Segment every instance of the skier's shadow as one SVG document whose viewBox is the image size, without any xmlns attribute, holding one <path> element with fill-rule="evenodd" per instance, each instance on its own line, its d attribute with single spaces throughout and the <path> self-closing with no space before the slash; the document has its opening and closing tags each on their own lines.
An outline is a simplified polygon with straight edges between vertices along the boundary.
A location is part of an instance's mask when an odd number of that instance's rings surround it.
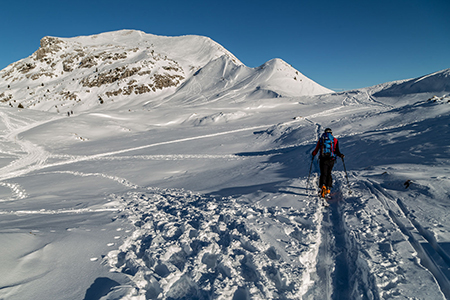
<svg viewBox="0 0 450 300">
<path fill-rule="evenodd" d="M 277 191 L 280 192 L 281 192 L 285 194 L 289 194 L 297 196 L 306 196 L 304 197 L 310 196 L 312 189 L 310 188 L 308 189 L 303 187 L 291 186 L 283 186 Z M 293 189 L 297 190 L 300 192 L 293 191 Z M 285 190 L 288 189 L 290 190 Z"/>
</svg>

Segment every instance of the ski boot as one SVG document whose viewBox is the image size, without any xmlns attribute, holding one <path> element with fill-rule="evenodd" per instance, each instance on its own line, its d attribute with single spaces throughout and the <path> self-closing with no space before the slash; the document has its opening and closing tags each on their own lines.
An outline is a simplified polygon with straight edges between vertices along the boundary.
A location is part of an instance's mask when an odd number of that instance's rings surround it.
<svg viewBox="0 0 450 300">
<path fill-rule="evenodd" d="M 322 186 L 320 193 L 321 197 L 324 198 L 328 195 L 330 194 L 330 189 L 324 185 L 325 186 Z"/>
</svg>

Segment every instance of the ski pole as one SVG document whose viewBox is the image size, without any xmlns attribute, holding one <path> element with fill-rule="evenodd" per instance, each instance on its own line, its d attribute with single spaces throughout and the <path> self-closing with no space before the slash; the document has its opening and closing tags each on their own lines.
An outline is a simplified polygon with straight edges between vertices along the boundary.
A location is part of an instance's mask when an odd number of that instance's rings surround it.
<svg viewBox="0 0 450 300">
<path fill-rule="evenodd" d="M 346 177 L 347 181 L 348 189 L 349 189 L 349 193 L 351 193 L 351 191 L 349 181 L 347 172 L 344 159 L 345 158 L 341 157 L 343 164 Z"/>
<path fill-rule="evenodd" d="M 309 182 L 312 169 L 313 162 L 314 160 L 314 156 L 312 156 L 312 158 L 309 171 L 307 182 L 307 193 L 309 190 Z"/>
</svg>

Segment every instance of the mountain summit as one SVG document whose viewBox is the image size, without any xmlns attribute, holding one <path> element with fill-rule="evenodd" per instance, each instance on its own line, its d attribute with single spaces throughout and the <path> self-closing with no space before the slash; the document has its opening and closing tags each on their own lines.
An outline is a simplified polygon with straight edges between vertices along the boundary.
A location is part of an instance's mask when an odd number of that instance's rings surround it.
<svg viewBox="0 0 450 300">
<path fill-rule="evenodd" d="M 332 92 L 309 79 L 280 59 L 272 60 L 257 68 L 246 67 L 231 53 L 210 38 L 197 36 L 163 37 L 132 30 L 122 30 L 95 35 L 70 38 L 45 37 L 41 40 L 39 49 L 30 56 L 12 64 L 0 71 L 0 101 L 14 107 L 21 107 L 47 111 L 62 112 L 85 111 L 106 104 L 120 106 L 133 102 L 147 102 L 152 99 L 164 99 L 163 102 L 179 100 L 184 103 L 194 101 L 202 103 L 206 101 L 229 100 L 238 92 L 243 100 L 249 97 L 272 97 L 314 95 Z"/>
</svg>

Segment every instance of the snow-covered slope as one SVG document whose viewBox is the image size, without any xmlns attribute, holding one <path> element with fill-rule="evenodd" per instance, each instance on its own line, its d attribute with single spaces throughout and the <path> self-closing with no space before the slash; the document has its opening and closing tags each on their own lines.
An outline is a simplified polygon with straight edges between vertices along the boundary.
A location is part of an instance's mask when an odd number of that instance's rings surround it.
<svg viewBox="0 0 450 300">
<path fill-rule="evenodd" d="M 145 67 L 143 61 L 152 59 L 151 50 L 126 51 L 126 59 L 92 57 L 98 65 L 83 69 L 74 61 L 73 70 L 61 77 L 43 75 L 34 81 L 20 71 L 24 61 L 37 63 L 35 69 L 54 64 L 28 58 L 2 71 L 1 93 L 15 97 L 0 108 L 0 299 L 58 299 L 62 300 L 163 299 L 167 300 L 212 299 L 248 300 L 253 299 L 450 299 L 450 224 L 448 220 L 450 205 L 450 98 L 447 91 L 435 88 L 448 86 L 444 75 L 421 80 L 420 94 L 406 87 L 401 95 L 379 96 L 400 82 L 340 93 L 315 95 L 320 89 L 312 83 L 303 90 L 298 84 L 308 81 L 279 59 L 255 69 L 247 68 L 211 40 L 198 37 L 163 38 L 127 31 L 73 39 L 62 39 L 58 47 L 74 47 L 74 39 L 83 48 L 120 56 L 117 43 L 131 45 L 152 39 L 155 61 L 148 79 L 157 74 L 178 74 L 185 78 L 175 85 L 150 93 L 112 96 L 102 104 L 89 102 L 94 91 L 105 93 L 126 85 L 130 78 L 90 88 L 92 93 L 76 93 L 85 96 L 70 117 L 47 106 L 60 97 L 50 90 L 43 101 L 30 109 L 17 109 L 19 100 L 43 92 L 39 78 L 45 78 L 44 86 L 74 92 L 84 79 L 111 66 Z M 316 196 L 319 168 L 317 159 L 311 160 L 311 153 L 321 133 L 328 127 L 332 128 L 346 159 L 337 161 L 333 172 L 334 184 L 330 201 L 326 203 Z M 210 57 L 203 59 L 196 57 L 197 50 L 183 56 L 172 43 L 191 41 Z M 61 50 L 51 50 L 44 58 L 55 58 L 63 55 Z M 35 82 L 28 90 L 19 86 Z M 63 67 L 59 61 L 54 69 Z"/>
<path fill-rule="evenodd" d="M 185 90 L 208 93 L 211 89 L 211 82 L 224 84 L 221 89 L 213 88 L 216 92 L 224 93 L 228 90 L 242 94 L 251 93 L 253 96 L 266 93 L 268 97 L 276 97 L 278 93 L 289 96 L 312 95 L 332 92 L 310 80 L 280 60 L 274 60 L 254 70 L 246 67 L 232 54 L 220 45 L 208 38 L 199 36 L 164 37 L 144 33 L 139 31 L 124 30 L 96 35 L 71 38 L 44 37 L 41 41 L 40 48 L 31 56 L 9 66 L 0 72 L 0 101 L 13 107 L 20 107 L 71 114 L 75 112 L 94 109 L 103 106 L 114 107 L 134 104 L 141 99 L 149 100 L 173 94 L 184 81 L 191 81 L 177 98 L 185 97 Z M 194 74 L 203 74 L 192 80 Z"/>
<path fill-rule="evenodd" d="M 436 94 L 450 93 L 450 69 L 447 69 L 427 75 L 418 78 L 391 83 L 393 84 L 388 88 L 386 88 L 379 92 L 373 95 L 380 97 L 396 97 L 409 94 L 426 93 L 438 93 Z"/>
<path fill-rule="evenodd" d="M 249 68 L 243 65 L 236 65 L 228 56 L 224 56 L 212 61 L 197 72 L 190 78 L 172 95 L 164 99 L 172 105 L 180 105 L 185 103 L 192 104 L 202 104 L 218 102 L 222 105 L 231 102 L 238 102 L 255 99 L 302 96 L 307 95 L 313 95 L 331 93 L 332 91 L 319 85 L 294 69 L 290 65 L 279 59 L 275 59 L 268 62 L 257 68 Z"/>
</svg>

